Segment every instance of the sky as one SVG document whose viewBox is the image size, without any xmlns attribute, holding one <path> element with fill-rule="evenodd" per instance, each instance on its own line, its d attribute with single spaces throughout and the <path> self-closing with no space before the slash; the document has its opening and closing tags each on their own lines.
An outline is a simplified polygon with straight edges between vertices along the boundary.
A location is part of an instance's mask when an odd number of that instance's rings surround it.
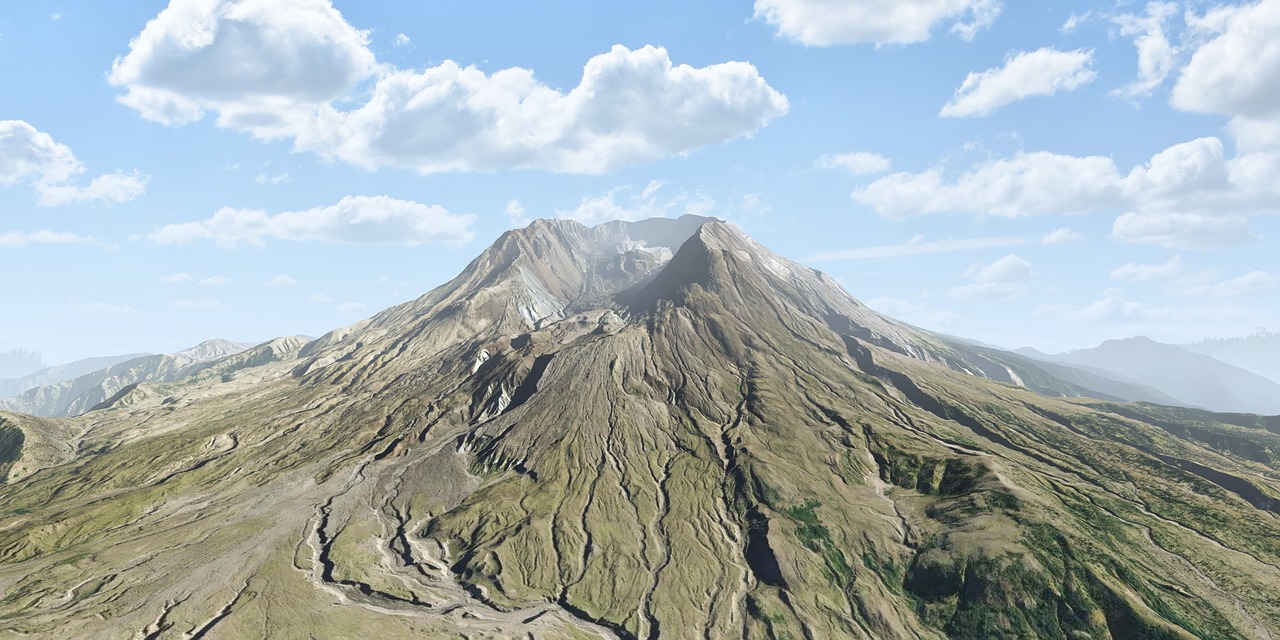
<svg viewBox="0 0 1280 640">
<path fill-rule="evenodd" d="M 289 334 L 321 335 L 442 285 L 506 230 L 546 216 L 597 222 L 695 213 L 727 219 L 776 252 L 833 275 L 853 296 L 884 313 L 929 329 L 1000 345 L 1058 352 L 1140 334 L 1174 344 L 1280 327 L 1280 2 L 1003 2 L 996 0 L 780 0 L 684 2 L 365 2 L 317 0 L 185 0 L 112 3 L 68 0 L 0 5 L 0 348 L 36 351 L 50 364 L 101 355 L 181 350 L 213 336 L 251 343 Z"/>
</svg>

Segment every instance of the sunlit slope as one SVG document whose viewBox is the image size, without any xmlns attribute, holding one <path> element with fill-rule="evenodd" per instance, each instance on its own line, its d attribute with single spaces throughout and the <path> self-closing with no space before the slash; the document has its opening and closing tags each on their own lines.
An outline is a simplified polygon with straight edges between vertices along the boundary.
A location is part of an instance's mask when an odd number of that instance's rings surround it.
<svg viewBox="0 0 1280 640">
<path fill-rule="evenodd" d="M 320 339 L 297 356 L 189 385 L 161 385 L 131 402 L 66 422 L 4 417 L 30 438 L 60 430 L 76 435 L 66 460 L 0 489 L 0 633 L 74 637 L 416 637 L 1103 638 L 1266 637 L 1280 629 L 1280 425 L 1274 420 L 1141 405 L 1052 398 L 971 374 L 945 341 L 871 313 L 821 275 L 779 258 L 723 223 L 688 219 L 661 229 L 544 223 L 505 236 L 452 282 L 420 299 Z"/>
</svg>

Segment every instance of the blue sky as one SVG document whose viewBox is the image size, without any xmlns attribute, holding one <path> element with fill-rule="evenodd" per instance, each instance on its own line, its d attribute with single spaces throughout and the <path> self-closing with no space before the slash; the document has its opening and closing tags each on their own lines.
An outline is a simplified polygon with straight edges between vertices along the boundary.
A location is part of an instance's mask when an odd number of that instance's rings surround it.
<svg viewBox="0 0 1280 640">
<path fill-rule="evenodd" d="M 450 278 L 503 231 L 537 217 L 570 217 L 585 221 L 697 213 L 727 218 L 775 251 L 830 273 L 858 299 L 909 323 L 1006 346 L 1059 351 L 1140 334 L 1175 343 L 1279 328 L 1280 96 L 1280 0 L 1255 3 L 1003 2 L 996 0 L 786 0 L 620 3 L 351 2 L 320 0 L 178 0 L 127 3 L 75 2 L 5 3 L 0 12 L 0 257 L 6 313 L 0 316 L 0 348 L 37 350 L 51 363 L 110 353 L 176 351 L 213 336 L 252 342 L 292 333 L 318 335 L 419 295 Z"/>
</svg>

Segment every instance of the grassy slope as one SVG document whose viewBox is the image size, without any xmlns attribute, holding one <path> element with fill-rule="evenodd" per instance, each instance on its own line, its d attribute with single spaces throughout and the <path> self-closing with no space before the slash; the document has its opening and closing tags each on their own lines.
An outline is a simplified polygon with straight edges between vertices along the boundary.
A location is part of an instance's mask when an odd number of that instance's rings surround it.
<svg viewBox="0 0 1280 640">
<path fill-rule="evenodd" d="M 298 379 L 286 367 L 252 385 L 198 388 L 58 424 L 82 436 L 75 459 L 0 489 L 0 637 L 28 634 L 68 637 L 335 637 L 591 637 L 1013 637 L 1114 638 L 1255 637 L 1280 628 L 1280 524 L 1268 500 L 1280 495 L 1276 426 L 1260 419 L 1138 405 L 1054 399 L 922 363 L 834 332 L 725 253 L 708 252 L 705 281 L 685 286 L 628 322 L 597 314 L 573 318 L 511 339 L 513 325 L 472 324 L 465 309 L 449 312 L 456 322 L 415 328 L 412 342 L 390 335 Z M 481 347 L 494 357 L 472 370 Z"/>
</svg>

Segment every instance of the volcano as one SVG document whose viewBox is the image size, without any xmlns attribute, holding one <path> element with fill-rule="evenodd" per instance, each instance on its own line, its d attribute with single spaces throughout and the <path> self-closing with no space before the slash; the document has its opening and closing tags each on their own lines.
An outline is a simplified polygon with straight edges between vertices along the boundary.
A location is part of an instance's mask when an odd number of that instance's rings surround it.
<svg viewBox="0 0 1280 640">
<path fill-rule="evenodd" d="M 0 637 L 191 638 L 1271 638 L 1280 621 L 1280 419 L 1120 401 L 1061 378 L 1014 354 L 976 347 L 881 316 L 858 302 L 828 276 L 773 254 L 727 222 L 690 216 L 592 227 L 554 219 L 505 233 L 447 285 L 276 357 L 241 358 L 212 376 L 139 385 L 79 417 L 64 420 L 0 413 Z"/>
</svg>

